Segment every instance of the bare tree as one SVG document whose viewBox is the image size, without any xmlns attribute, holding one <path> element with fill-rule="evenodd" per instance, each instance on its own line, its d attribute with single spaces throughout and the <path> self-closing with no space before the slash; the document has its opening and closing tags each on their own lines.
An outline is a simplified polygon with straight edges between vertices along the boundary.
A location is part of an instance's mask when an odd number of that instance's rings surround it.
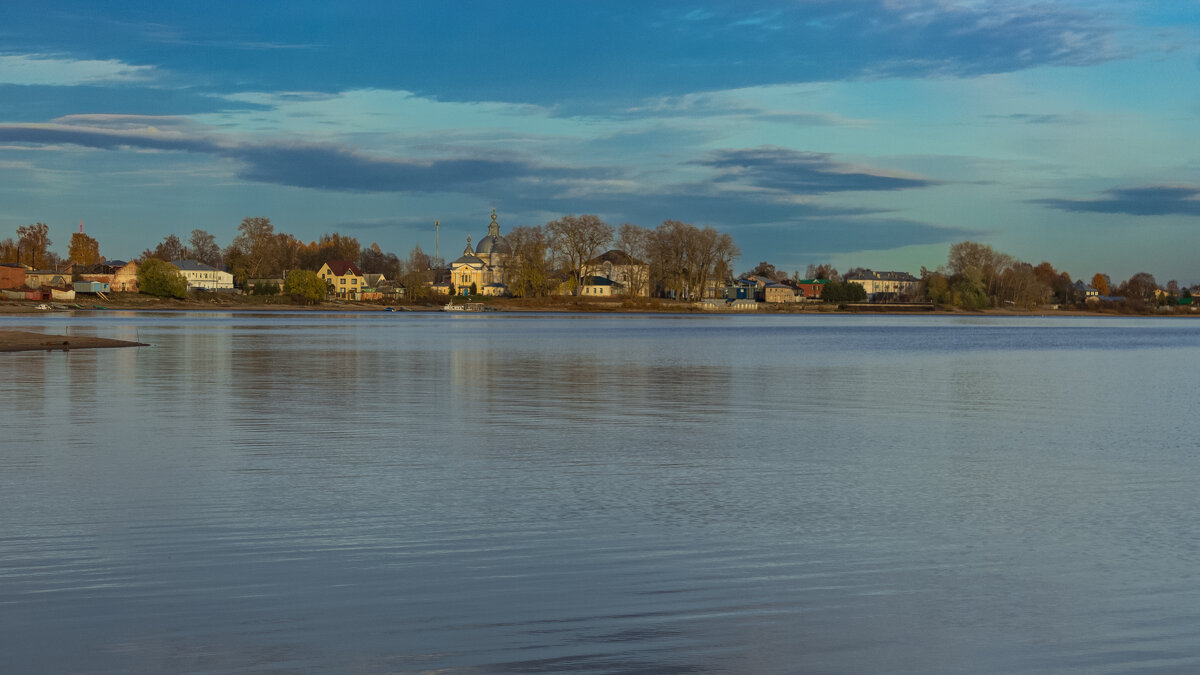
<svg viewBox="0 0 1200 675">
<path fill-rule="evenodd" d="M 806 267 L 805 278 L 810 279 L 814 279 L 834 281 L 840 281 L 840 277 L 837 270 L 830 264 L 810 264 Z"/>
<path fill-rule="evenodd" d="M 626 256 L 628 265 L 627 282 L 627 293 L 632 296 L 639 296 L 645 294 L 648 289 L 650 269 L 648 265 L 637 263 L 644 263 L 649 259 L 651 233 L 648 229 L 629 223 L 620 225 L 617 231 L 616 248 Z"/>
<path fill-rule="evenodd" d="M 430 286 L 433 282 L 432 262 L 430 256 L 424 252 L 419 244 L 414 246 L 403 266 L 402 281 L 405 287 L 407 296 L 410 301 L 414 301 L 427 299 L 430 294 Z"/>
<path fill-rule="evenodd" d="M 189 253 L 187 249 L 176 235 L 172 234 L 164 238 L 153 250 L 147 249 L 140 256 L 143 261 L 152 258 L 156 258 L 168 262 L 180 260 L 187 258 Z"/>
<path fill-rule="evenodd" d="M 583 214 L 579 216 L 569 215 L 547 223 L 546 228 L 551 248 L 559 254 L 563 262 L 575 280 L 574 294 L 578 295 L 581 291 L 583 274 L 585 263 L 595 257 L 613 238 L 614 228 L 600 220 L 597 215 Z"/>
<path fill-rule="evenodd" d="M 190 235 L 189 244 L 191 257 L 200 262 L 218 269 L 222 267 L 221 249 L 216 242 L 215 236 L 204 230 L 194 228 Z"/>
<path fill-rule="evenodd" d="M 652 277 L 659 292 L 679 298 L 684 297 L 687 289 L 688 257 L 688 240 L 695 226 L 675 220 L 666 220 L 651 232 L 649 239 L 649 247 Z"/>
<path fill-rule="evenodd" d="M 274 227 L 269 219 L 264 217 L 249 217 L 244 219 L 238 228 L 239 233 L 226 250 L 225 256 L 237 281 L 244 284 L 247 279 L 258 279 L 272 276 L 270 272 L 279 272 L 278 265 L 274 263 L 272 254 L 275 247 L 275 234 Z"/>
<path fill-rule="evenodd" d="M 384 252 L 377 243 L 372 243 L 369 247 L 362 249 L 359 260 L 359 269 L 365 274 L 383 274 L 385 278 L 396 280 L 400 279 L 402 264 L 398 257 L 394 253 Z"/>
</svg>

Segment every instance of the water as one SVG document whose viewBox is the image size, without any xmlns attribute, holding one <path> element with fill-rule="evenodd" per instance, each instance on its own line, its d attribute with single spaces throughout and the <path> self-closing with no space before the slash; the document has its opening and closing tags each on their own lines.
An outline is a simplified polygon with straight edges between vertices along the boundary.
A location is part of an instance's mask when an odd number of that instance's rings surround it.
<svg viewBox="0 0 1200 675">
<path fill-rule="evenodd" d="M 137 339 L 153 346 L 136 349 L 0 354 L 0 671 L 74 673 L 987 672 L 1175 672 L 1200 670 L 1200 536 L 1194 401 L 1200 325 L 1189 320 L 805 316 L 185 314 L 108 312 L 85 316 L 4 317 L 0 327 Z"/>
</svg>

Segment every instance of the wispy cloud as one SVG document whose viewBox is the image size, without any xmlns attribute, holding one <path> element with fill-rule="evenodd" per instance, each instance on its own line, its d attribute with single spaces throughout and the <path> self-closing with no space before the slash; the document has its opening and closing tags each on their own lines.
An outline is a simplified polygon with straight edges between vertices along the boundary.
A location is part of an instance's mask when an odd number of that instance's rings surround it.
<svg viewBox="0 0 1200 675">
<path fill-rule="evenodd" d="M 830 154 L 805 152 L 773 147 L 760 147 L 751 149 L 723 150 L 712 153 L 705 159 L 694 162 L 718 170 L 717 182 L 733 182 L 748 187 L 794 194 L 818 195 L 834 192 L 857 191 L 885 191 L 925 187 L 937 184 L 935 181 L 889 173 L 882 170 L 858 167 L 836 161 Z"/>
<path fill-rule="evenodd" d="M 607 169 L 548 166 L 516 155 L 502 156 L 415 159 L 371 154 L 343 145 L 285 140 L 245 142 L 229 137 L 205 133 L 176 118 L 158 118 L 90 115 L 65 118 L 53 124 L 0 124 L 0 142 L 39 144 L 65 144 L 109 150 L 127 148 L 202 153 L 238 162 L 237 176 L 250 181 L 324 190 L 352 192 L 459 192 L 490 195 L 504 191 L 504 186 L 521 185 L 523 191 L 540 193 L 561 188 L 565 181 L 610 177 L 613 173 Z"/>
<path fill-rule="evenodd" d="M 616 113 L 611 117 L 624 118 L 684 118 L 689 119 L 726 118 L 740 122 L 767 121 L 784 123 L 800 126 L 832 126 L 855 127 L 869 126 L 870 121 L 847 118 L 830 113 L 790 109 L 777 109 L 760 106 L 738 97 L 736 92 L 704 92 L 695 94 L 651 98 L 635 106 L 631 106 Z"/>
<path fill-rule="evenodd" d="M 143 83 L 155 77 L 155 67 L 132 65 L 116 60 L 86 60 L 27 55 L 0 55 L 0 84 L 70 86 L 108 84 Z"/>
<path fill-rule="evenodd" d="M 1081 124 L 1085 122 L 1085 118 L 1080 115 L 1027 113 L 1014 113 L 1010 114 L 998 114 L 986 115 L 987 119 L 1006 121 L 1035 125 L 1058 125 L 1065 124 L 1070 125 Z"/>
<path fill-rule="evenodd" d="M 1162 185 L 1125 188 L 1115 188 L 1104 191 L 1105 198 L 1088 200 L 1066 199 L 1041 199 L 1034 202 L 1056 209 L 1067 211 L 1133 215 L 1146 216 L 1179 215 L 1200 216 L 1200 186 L 1183 186 Z"/>
</svg>

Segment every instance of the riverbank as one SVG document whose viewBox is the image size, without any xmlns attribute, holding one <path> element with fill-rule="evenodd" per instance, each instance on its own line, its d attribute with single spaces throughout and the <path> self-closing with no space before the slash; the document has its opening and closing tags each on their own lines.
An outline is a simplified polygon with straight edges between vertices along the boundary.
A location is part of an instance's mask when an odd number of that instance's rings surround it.
<svg viewBox="0 0 1200 675">
<path fill-rule="evenodd" d="M 143 343 L 87 336 L 70 336 L 43 334 L 21 331 L 0 330 L 0 352 L 37 351 L 68 351 L 74 349 L 112 348 L 140 346 L 147 346 Z"/>
<path fill-rule="evenodd" d="M 866 304 L 840 305 L 820 303 L 773 304 L 761 303 L 754 310 L 704 309 L 696 303 L 654 298 L 598 298 L 553 296 L 544 298 L 473 298 L 472 302 L 479 302 L 495 310 L 511 312 L 659 313 L 680 313 L 718 315 L 735 314 L 910 314 L 965 316 L 1199 316 L 1191 307 L 1181 307 L 1172 312 L 1121 312 L 1111 307 L 1091 309 L 1059 308 L 1044 307 L 1027 310 L 1012 308 L 997 308 L 982 310 L 965 310 L 947 306 Z M 295 304 L 281 295 L 272 297 L 223 294 L 193 294 L 186 299 L 162 298 L 130 293 L 109 294 L 102 306 L 80 303 L 82 307 L 59 310 L 72 312 L 123 311 L 172 311 L 335 312 L 412 311 L 423 312 L 442 311 L 444 299 L 430 300 L 422 303 L 386 305 L 376 302 L 333 301 L 314 305 Z M 0 315 L 41 314 L 49 311 L 34 308 L 37 303 L 18 301 L 0 301 Z"/>
</svg>

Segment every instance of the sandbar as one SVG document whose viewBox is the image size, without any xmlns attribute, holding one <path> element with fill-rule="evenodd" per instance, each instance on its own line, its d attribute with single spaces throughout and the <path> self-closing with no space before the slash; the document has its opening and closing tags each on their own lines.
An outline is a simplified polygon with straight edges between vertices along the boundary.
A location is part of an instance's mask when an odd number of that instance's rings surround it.
<svg viewBox="0 0 1200 675">
<path fill-rule="evenodd" d="M 10 330 L 0 330 L 0 352 L 33 351 L 66 351 L 74 349 L 108 348 L 142 346 L 148 346 L 143 343 L 121 340 L 88 336 L 74 336 L 52 335 Z"/>
</svg>

